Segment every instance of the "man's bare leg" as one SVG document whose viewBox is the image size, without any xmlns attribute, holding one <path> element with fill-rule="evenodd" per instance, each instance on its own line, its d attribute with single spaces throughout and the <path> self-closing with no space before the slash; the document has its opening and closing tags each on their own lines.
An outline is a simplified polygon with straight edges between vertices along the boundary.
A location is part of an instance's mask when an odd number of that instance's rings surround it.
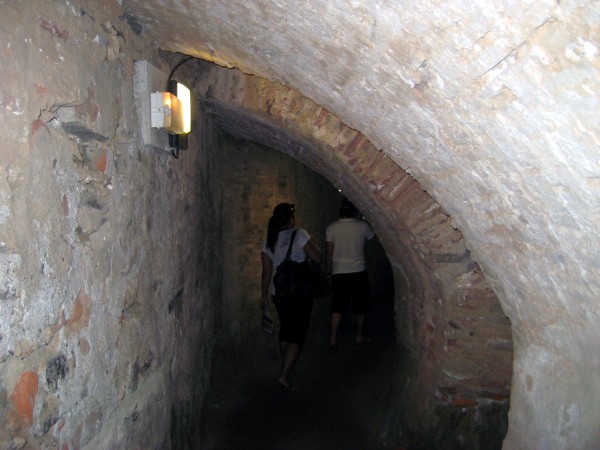
<svg viewBox="0 0 600 450">
<path fill-rule="evenodd" d="M 356 318 L 357 331 L 355 343 L 358 344 L 362 344 L 366 342 L 367 340 L 364 334 L 364 331 L 365 315 L 357 315 Z"/>
<path fill-rule="evenodd" d="M 331 314 L 331 324 L 330 347 L 335 348 L 337 345 L 337 335 L 342 316 L 342 314 L 340 313 L 335 313 L 335 312 Z"/>
</svg>

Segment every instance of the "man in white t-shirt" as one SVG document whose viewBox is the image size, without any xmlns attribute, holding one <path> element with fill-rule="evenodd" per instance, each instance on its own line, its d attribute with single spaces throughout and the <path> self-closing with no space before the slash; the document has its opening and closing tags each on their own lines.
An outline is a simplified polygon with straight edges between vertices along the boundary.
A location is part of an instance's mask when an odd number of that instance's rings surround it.
<svg viewBox="0 0 600 450">
<path fill-rule="evenodd" d="M 340 210 L 340 219 L 329 225 L 326 231 L 327 254 L 326 259 L 327 274 L 331 274 L 332 288 L 332 302 L 330 348 L 337 350 L 337 335 L 342 316 L 347 314 L 350 304 L 352 304 L 352 311 L 356 318 L 357 328 L 355 344 L 360 346 L 368 341 L 364 333 L 364 325 L 366 316 L 371 310 L 371 297 L 370 286 L 366 270 L 364 254 L 364 243 L 374 236 L 372 229 L 365 221 L 356 219 L 357 210 L 351 202 L 344 197 Z"/>
</svg>

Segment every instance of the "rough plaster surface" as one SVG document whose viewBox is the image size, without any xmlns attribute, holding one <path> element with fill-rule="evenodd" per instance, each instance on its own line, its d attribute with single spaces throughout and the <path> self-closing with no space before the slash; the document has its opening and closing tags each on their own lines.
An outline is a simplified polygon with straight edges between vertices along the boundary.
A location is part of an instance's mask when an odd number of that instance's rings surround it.
<svg viewBox="0 0 600 450">
<path fill-rule="evenodd" d="M 451 216 L 465 236 L 470 252 L 482 267 L 511 320 L 516 344 L 513 403 L 507 447 L 559 446 L 566 440 L 581 449 L 597 441 L 600 389 L 596 383 L 589 390 L 569 388 L 553 368 L 563 365 L 570 367 L 581 386 L 589 385 L 600 363 L 588 357 L 599 338 L 597 296 L 600 286 L 598 214 L 599 68 L 597 31 L 600 3 L 596 1 L 546 2 L 475 2 L 309 1 L 293 7 L 278 1 L 180 3 L 130 0 L 126 5 L 145 33 L 159 38 L 166 49 L 190 54 L 280 81 L 322 105 L 361 132 L 403 168 L 411 173 Z M 556 385 L 556 389 L 544 393 L 548 408 L 537 408 L 536 385 Z M 525 359 L 537 347 L 545 349 L 550 358 Z M 568 391 L 572 400 L 568 405 L 562 400 Z"/>
<path fill-rule="evenodd" d="M 172 405 L 172 431 L 188 433 L 185 422 L 201 404 L 207 378 L 190 375 L 208 372 L 215 312 L 210 302 L 194 302 L 195 297 L 212 298 L 219 289 L 215 267 L 219 234 L 214 203 L 219 198 L 210 181 L 214 161 L 203 152 L 197 153 L 201 176 L 165 156 L 142 152 L 133 103 L 133 60 L 152 57 L 155 43 L 283 82 L 325 107 L 365 135 L 392 160 L 415 176 L 452 217 L 493 286 L 514 326 L 515 357 L 510 430 L 505 446 L 512 448 L 588 448 L 598 441 L 598 365 L 594 344 L 598 342 L 596 297 L 598 290 L 598 165 L 598 2 L 465 3 L 305 2 L 292 10 L 282 2 L 177 3 L 152 1 L 124 2 L 129 12 L 124 17 L 121 2 L 35 2 L 1 2 L 0 113 L 2 120 L 0 196 L 0 347 L 2 443 L 16 447 L 62 443 L 97 448 L 103 444 L 155 445 L 169 440 L 165 416 Z M 187 217 L 176 231 L 201 230 L 201 256 L 172 233 L 171 217 Z M 198 329 L 207 336 L 193 362 L 177 344 L 196 342 Z M 183 276 L 191 260 L 211 270 L 192 277 Z M 357 178 L 347 187 L 357 194 L 370 187 L 368 180 Z M 394 224 L 395 214 L 381 210 L 383 223 Z M 188 202 L 197 188 L 199 208 Z M 327 178 L 340 177 L 331 165 Z M 200 189 L 194 179 L 208 180 Z"/>
<path fill-rule="evenodd" d="M 201 150 L 190 154 L 184 164 L 164 152 L 143 148 L 134 98 L 133 71 L 135 59 L 148 59 L 164 66 L 156 52 L 123 21 L 120 2 L 4 2 L 0 2 L 0 115 L 2 122 L 0 153 L 0 448 L 176 448 L 193 435 L 189 417 L 198 417 L 205 401 L 214 344 L 215 298 L 219 288 L 218 193 L 210 171 L 214 158 Z M 211 147 L 208 133 L 203 144 L 196 142 L 196 149 Z M 212 239 L 192 239 L 198 232 Z"/>
</svg>

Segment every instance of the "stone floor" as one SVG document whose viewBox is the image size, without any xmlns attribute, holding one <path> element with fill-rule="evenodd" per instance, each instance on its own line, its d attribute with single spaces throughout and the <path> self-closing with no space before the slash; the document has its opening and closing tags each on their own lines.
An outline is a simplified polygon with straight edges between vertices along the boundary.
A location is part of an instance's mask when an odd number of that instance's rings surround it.
<svg viewBox="0 0 600 450">
<path fill-rule="evenodd" d="M 278 362 L 276 339 L 273 340 L 273 358 L 259 371 L 252 375 L 240 373 L 236 382 L 215 388 L 210 403 L 204 448 L 212 450 L 329 450 L 333 449 L 354 450 L 389 449 L 397 450 L 408 448 L 397 442 L 391 443 L 385 433 L 387 419 L 385 413 L 389 390 L 389 379 L 394 349 L 393 313 L 391 305 L 379 305 L 369 318 L 368 327 L 371 342 L 361 346 L 354 346 L 354 323 L 351 316 L 344 320 L 339 334 L 340 344 L 338 352 L 332 352 L 327 341 L 327 311 L 322 305 L 315 309 L 309 337 L 292 381 L 296 390 L 290 391 L 278 390 L 275 382 Z"/>
</svg>

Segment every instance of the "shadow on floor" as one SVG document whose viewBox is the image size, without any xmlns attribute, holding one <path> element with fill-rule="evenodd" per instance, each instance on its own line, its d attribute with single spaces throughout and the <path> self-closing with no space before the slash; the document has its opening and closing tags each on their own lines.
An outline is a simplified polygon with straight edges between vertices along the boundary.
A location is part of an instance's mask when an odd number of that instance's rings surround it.
<svg viewBox="0 0 600 450">
<path fill-rule="evenodd" d="M 275 356 L 258 373 L 238 375 L 237 380 L 226 386 L 216 386 L 211 396 L 203 448 L 211 450 L 317 450 L 324 449 L 365 450 L 390 448 L 396 450 L 404 448 L 401 444 L 388 442 L 386 438 L 386 412 L 394 347 L 393 319 L 390 305 L 380 305 L 368 319 L 367 329 L 372 341 L 362 346 L 354 346 L 354 323 L 351 316 L 342 321 L 339 337 L 339 352 L 334 352 L 329 348 L 327 336 L 328 320 L 328 308 L 321 305 L 315 309 L 309 337 L 292 381 L 297 391 L 278 391 L 275 380 L 278 368 L 277 346 L 275 336 L 273 351 Z"/>
</svg>

